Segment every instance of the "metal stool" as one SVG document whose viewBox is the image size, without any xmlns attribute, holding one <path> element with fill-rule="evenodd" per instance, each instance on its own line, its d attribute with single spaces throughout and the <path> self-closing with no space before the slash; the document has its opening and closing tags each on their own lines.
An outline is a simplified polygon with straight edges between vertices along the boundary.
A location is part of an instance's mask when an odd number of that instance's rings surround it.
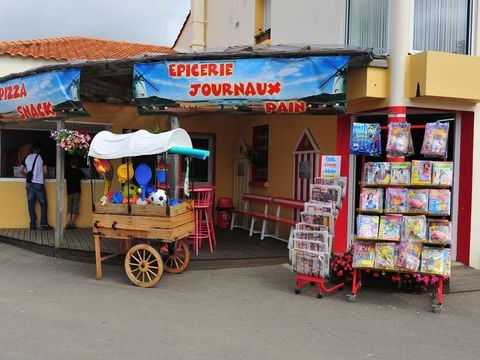
<svg viewBox="0 0 480 360">
<path fill-rule="evenodd" d="M 189 238 L 193 239 L 193 244 L 196 255 L 197 255 L 202 243 L 203 239 L 208 239 L 210 248 L 210 252 L 213 252 L 213 243 L 216 241 L 212 214 L 213 214 L 212 206 L 214 189 L 213 187 L 196 187 L 192 190 L 194 199 L 195 229 L 195 233 Z"/>
</svg>

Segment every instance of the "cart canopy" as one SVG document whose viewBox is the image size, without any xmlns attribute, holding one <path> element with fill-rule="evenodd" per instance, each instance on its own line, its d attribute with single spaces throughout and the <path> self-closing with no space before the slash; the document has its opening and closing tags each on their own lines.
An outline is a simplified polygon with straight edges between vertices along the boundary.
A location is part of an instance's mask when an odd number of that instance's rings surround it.
<svg viewBox="0 0 480 360">
<path fill-rule="evenodd" d="M 125 157 L 132 157 L 146 155 L 152 155 L 167 152 L 173 148 L 179 148 L 187 150 L 192 148 L 192 144 L 191 139 L 187 132 L 182 128 L 178 128 L 170 131 L 154 134 L 146 130 L 139 130 L 135 132 L 126 134 L 115 134 L 108 131 L 102 131 L 95 135 L 91 143 L 88 155 L 92 157 L 103 159 L 115 159 Z"/>
</svg>

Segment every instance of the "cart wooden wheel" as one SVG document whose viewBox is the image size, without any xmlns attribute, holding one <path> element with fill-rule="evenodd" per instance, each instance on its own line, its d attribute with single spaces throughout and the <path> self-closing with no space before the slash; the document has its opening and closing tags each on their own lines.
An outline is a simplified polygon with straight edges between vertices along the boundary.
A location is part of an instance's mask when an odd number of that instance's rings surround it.
<svg viewBox="0 0 480 360">
<path fill-rule="evenodd" d="M 125 262 L 124 264 L 126 273 L 131 282 L 138 286 L 147 288 L 152 287 L 159 281 L 163 273 L 163 264 L 159 252 L 152 247 L 146 244 L 138 244 L 140 245 L 133 246 L 127 253 L 125 257 Z"/>
<path fill-rule="evenodd" d="M 164 271 L 171 273 L 180 273 L 184 271 L 189 264 L 190 256 L 190 252 L 188 246 L 185 241 L 182 239 L 177 241 L 161 247 L 160 252 L 162 258 L 164 263 Z"/>
</svg>

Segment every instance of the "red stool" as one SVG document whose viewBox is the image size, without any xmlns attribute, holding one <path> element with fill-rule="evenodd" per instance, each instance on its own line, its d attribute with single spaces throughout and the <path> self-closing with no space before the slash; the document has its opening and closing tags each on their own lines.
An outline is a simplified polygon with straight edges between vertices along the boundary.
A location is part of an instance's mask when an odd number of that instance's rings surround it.
<svg viewBox="0 0 480 360">
<path fill-rule="evenodd" d="M 213 220 L 213 201 L 212 199 L 214 191 L 214 187 L 196 187 L 192 190 L 194 201 L 195 227 L 195 233 L 189 238 L 193 239 L 193 244 L 196 255 L 198 255 L 198 251 L 201 246 L 203 239 L 208 239 L 211 253 L 213 250 L 213 245 L 216 241 Z"/>
</svg>

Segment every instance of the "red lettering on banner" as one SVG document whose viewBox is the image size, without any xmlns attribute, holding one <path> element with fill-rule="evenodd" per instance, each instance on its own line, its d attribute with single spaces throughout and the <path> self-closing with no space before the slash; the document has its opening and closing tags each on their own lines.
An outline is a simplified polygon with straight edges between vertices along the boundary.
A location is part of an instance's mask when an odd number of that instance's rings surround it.
<svg viewBox="0 0 480 360">
<path fill-rule="evenodd" d="M 20 115 L 20 117 L 24 120 L 31 118 L 38 118 L 55 117 L 56 113 L 53 110 L 52 104 L 49 102 L 45 102 L 41 103 L 25 105 L 18 106 L 16 110 Z"/>
<path fill-rule="evenodd" d="M 228 63 L 172 63 L 168 65 L 168 72 L 170 77 L 195 77 L 218 76 L 232 76 L 233 72 L 234 62 Z"/>
<path fill-rule="evenodd" d="M 281 93 L 281 83 L 278 82 L 274 83 L 261 83 L 249 82 L 247 83 L 195 83 L 190 85 L 189 95 L 192 97 L 198 96 L 200 94 L 205 97 L 214 96 L 214 97 L 229 96 L 244 96 L 248 97 L 269 95 L 272 96 Z"/>
<path fill-rule="evenodd" d="M 11 100 L 21 98 L 23 98 L 27 96 L 27 92 L 26 88 L 25 83 L 20 83 L 22 84 L 16 84 L 3 87 L 0 87 L 0 101 L 5 100 Z"/>
<path fill-rule="evenodd" d="M 280 113 L 301 113 L 306 112 L 307 106 L 305 102 L 301 101 L 281 101 L 275 102 L 271 101 L 267 101 L 265 104 L 265 113 L 271 113 L 275 112 Z"/>
</svg>

